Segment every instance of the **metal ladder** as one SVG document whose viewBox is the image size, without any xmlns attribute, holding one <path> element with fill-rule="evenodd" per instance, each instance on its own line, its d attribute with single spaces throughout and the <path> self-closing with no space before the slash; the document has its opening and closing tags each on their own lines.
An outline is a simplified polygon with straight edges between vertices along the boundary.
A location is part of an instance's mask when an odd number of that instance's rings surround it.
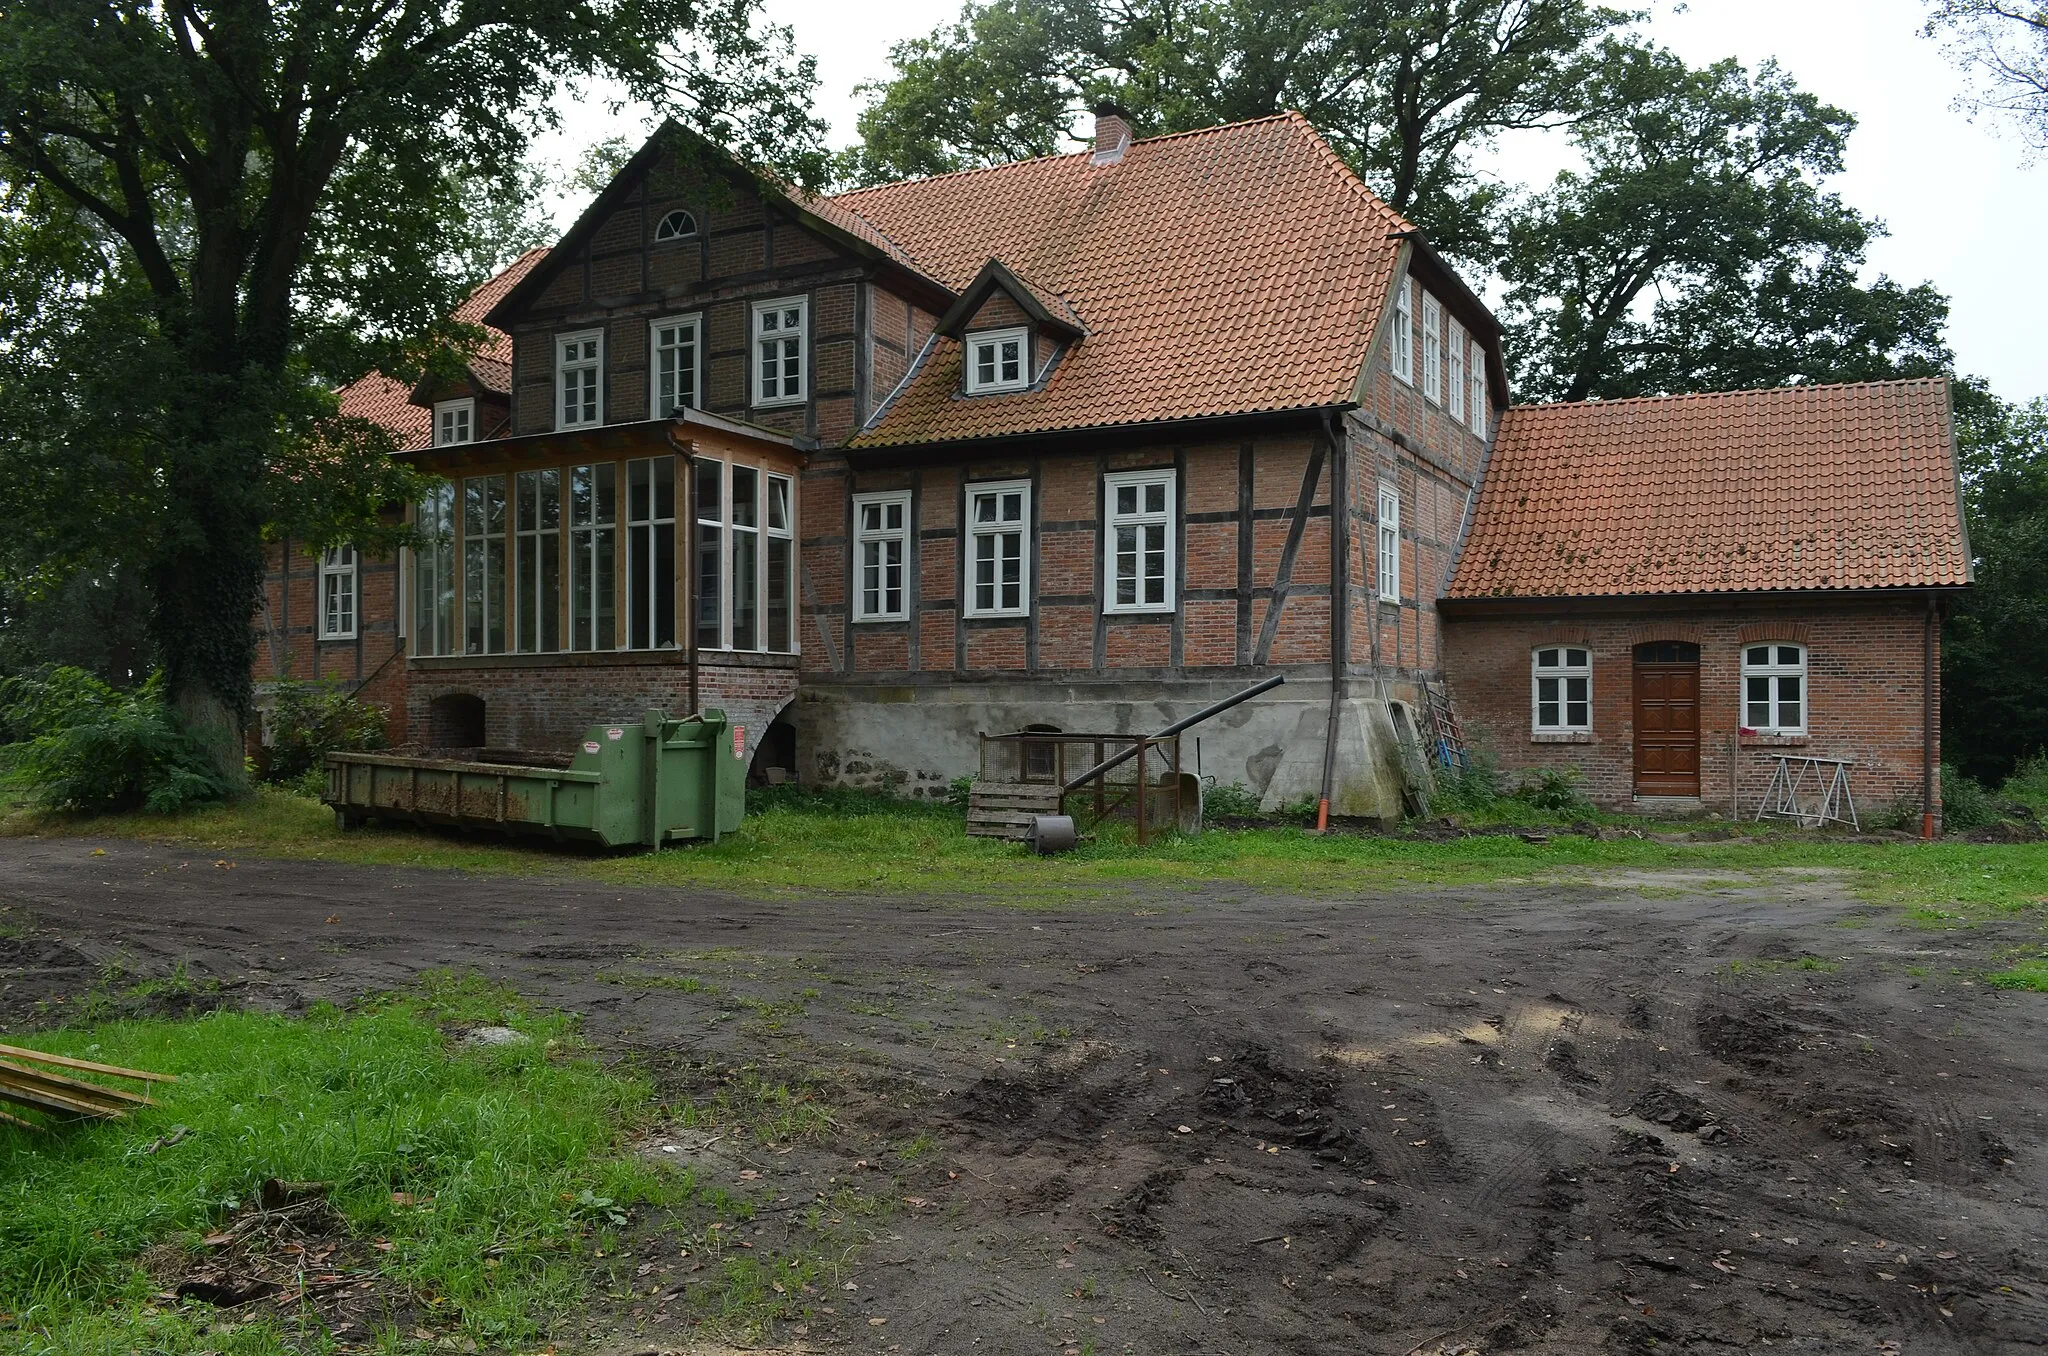
<svg viewBox="0 0 2048 1356">
<path fill-rule="evenodd" d="M 1446 686 L 1423 681 L 1418 684 L 1423 694 L 1430 726 L 1432 749 L 1437 765 L 1447 770 L 1468 771 L 1471 764 L 1465 738 Z"/>
</svg>

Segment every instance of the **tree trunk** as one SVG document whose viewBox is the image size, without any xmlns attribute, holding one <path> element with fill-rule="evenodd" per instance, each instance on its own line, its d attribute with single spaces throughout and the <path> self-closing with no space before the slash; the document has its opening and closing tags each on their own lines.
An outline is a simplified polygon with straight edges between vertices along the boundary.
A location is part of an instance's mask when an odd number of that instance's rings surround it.
<svg viewBox="0 0 2048 1356">
<path fill-rule="evenodd" d="M 256 643 L 253 621 L 262 587 L 265 455 L 274 406 L 274 386 L 262 376 L 198 378 L 189 398 L 174 402 L 166 489 L 168 530 L 151 567 L 152 632 L 165 675 L 167 698 L 189 733 L 203 744 L 216 770 L 232 787 L 246 787 L 244 733 L 252 705 L 251 669 Z"/>
</svg>

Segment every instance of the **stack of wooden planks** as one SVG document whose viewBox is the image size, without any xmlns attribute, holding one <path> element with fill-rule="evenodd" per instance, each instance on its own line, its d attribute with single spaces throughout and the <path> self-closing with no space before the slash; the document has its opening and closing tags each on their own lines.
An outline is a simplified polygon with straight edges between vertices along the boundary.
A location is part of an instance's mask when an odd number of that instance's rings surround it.
<svg viewBox="0 0 2048 1356">
<path fill-rule="evenodd" d="M 136 1107 L 156 1104 L 142 1094 L 48 1071 L 57 1068 L 152 1083 L 175 1082 L 175 1076 L 119 1067 L 0 1044 L 0 1099 L 58 1121 L 86 1119 L 116 1119 L 130 1114 Z M 48 1127 L 0 1109 L 0 1123 L 38 1131 Z"/>
</svg>

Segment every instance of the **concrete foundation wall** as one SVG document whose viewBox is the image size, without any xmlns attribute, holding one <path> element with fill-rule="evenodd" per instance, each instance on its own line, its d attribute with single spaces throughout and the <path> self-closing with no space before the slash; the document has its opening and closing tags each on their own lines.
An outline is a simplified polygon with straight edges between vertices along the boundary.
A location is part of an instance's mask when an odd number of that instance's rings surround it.
<svg viewBox="0 0 2048 1356">
<path fill-rule="evenodd" d="M 1029 680 L 899 686 L 829 681 L 808 675 L 790 717 L 796 729 L 799 776 L 809 784 L 880 789 L 915 797 L 944 796 L 951 780 L 978 772 L 980 733 L 1008 733 L 1039 725 L 1072 732 L 1133 734 L 1154 731 L 1248 685 L 1256 678 Z M 1266 809 L 1319 796 L 1329 713 L 1329 680 L 1326 672 L 1297 678 L 1182 735 L 1183 770 L 1200 773 L 1210 785 L 1240 784 L 1259 794 Z M 1352 695 L 1341 706 L 1333 814 L 1383 818 L 1397 817 L 1401 809 L 1399 763 L 1384 709 L 1377 700 Z"/>
</svg>

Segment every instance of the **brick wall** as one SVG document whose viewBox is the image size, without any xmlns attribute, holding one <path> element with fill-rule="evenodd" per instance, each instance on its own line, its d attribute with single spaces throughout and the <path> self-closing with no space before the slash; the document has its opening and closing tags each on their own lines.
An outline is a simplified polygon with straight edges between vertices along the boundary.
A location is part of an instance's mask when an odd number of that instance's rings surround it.
<svg viewBox="0 0 2048 1356">
<path fill-rule="evenodd" d="M 1848 598 L 1837 604 L 1702 606 L 1572 616 L 1537 612 L 1455 617 L 1445 624 L 1448 683 L 1469 737 L 1508 769 L 1578 768 L 1590 795 L 1603 806 L 1626 810 L 1633 802 L 1633 646 L 1646 640 L 1682 640 L 1700 646 L 1701 799 L 1705 809 L 1753 817 L 1778 751 L 1854 759 L 1851 788 L 1865 815 L 1903 798 L 1918 802 L 1921 788 L 1926 603 L 1922 600 L 1885 604 Z M 1740 736 L 1740 648 L 1757 640 L 1782 640 L 1808 646 L 1808 736 L 1791 740 Z M 1548 643 L 1584 645 L 1593 652 L 1593 730 L 1582 742 L 1537 742 L 1531 730 L 1531 651 Z M 1935 728 L 1939 760 L 1938 647 Z"/>
<path fill-rule="evenodd" d="M 633 720 L 649 708 L 674 716 L 688 712 L 689 674 L 679 655 L 667 654 L 651 661 L 615 656 L 584 660 L 556 657 L 536 663 L 513 660 L 456 662 L 420 661 L 412 675 L 408 695 L 411 725 L 424 741 L 434 727 L 434 699 L 453 695 L 478 697 L 485 704 L 485 744 L 494 747 L 545 749 L 566 747 L 592 724 Z M 750 752 L 796 693 L 798 675 L 788 659 L 725 661 L 706 656 L 699 665 L 700 707 L 723 709 L 732 722 L 746 727 Z"/>
<path fill-rule="evenodd" d="M 803 479 L 804 669 L 814 673 L 898 673 L 934 676 L 1208 668 L 1329 662 L 1331 456 L 1315 429 L 1302 428 L 1238 440 L 1182 444 L 1137 441 L 1112 451 L 971 458 L 954 465 L 853 469 L 839 453 L 821 452 L 811 457 Z M 1115 471 L 1153 468 L 1175 470 L 1179 497 L 1175 611 L 1160 614 L 1103 613 L 1102 477 Z M 1030 616 L 1014 618 L 963 618 L 963 506 L 971 484 L 1017 480 L 1031 484 Z M 909 619 L 886 622 L 852 622 L 848 583 L 854 569 L 848 507 L 852 494 L 903 489 L 912 494 Z"/>
<path fill-rule="evenodd" d="M 287 538 L 267 546 L 262 605 L 253 619 L 255 650 L 252 671 L 260 711 L 268 686 L 282 679 L 337 683 L 386 710 L 389 734 L 395 743 L 407 738 L 406 668 L 399 631 L 401 574 L 392 558 L 359 557 L 357 569 L 357 627 L 353 639 L 321 639 L 319 584 L 321 555 Z"/>
</svg>

